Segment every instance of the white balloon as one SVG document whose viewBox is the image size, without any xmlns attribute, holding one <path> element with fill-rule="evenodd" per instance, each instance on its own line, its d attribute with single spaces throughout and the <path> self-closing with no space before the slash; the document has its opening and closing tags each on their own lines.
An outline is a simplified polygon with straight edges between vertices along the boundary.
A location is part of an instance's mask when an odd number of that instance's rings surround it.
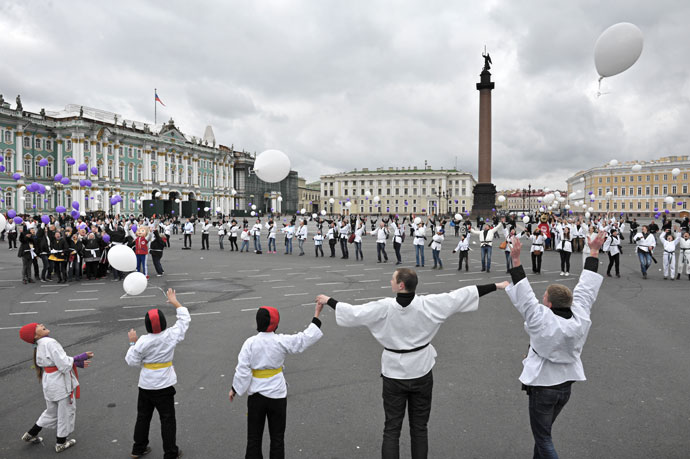
<svg viewBox="0 0 690 459">
<path fill-rule="evenodd" d="M 626 70 L 632 66 L 638 59 L 641 54 L 643 47 L 643 37 L 642 33 L 638 27 L 629 23 L 618 23 L 605 30 L 598 38 L 594 48 L 594 57 L 596 70 L 601 77 L 610 77 Z"/>
<path fill-rule="evenodd" d="M 563 197 L 559 197 L 558 200 L 559 203 L 561 203 L 565 202 L 565 198 Z"/>
<path fill-rule="evenodd" d="M 254 165 L 254 171 L 259 178 L 265 182 L 270 183 L 276 183 L 281 181 L 289 175 L 291 166 L 290 160 L 286 154 L 281 151 L 271 149 L 263 152 L 257 156 Z"/>
<path fill-rule="evenodd" d="M 352 205 L 353 204 L 349 201 L 345 203 L 345 206 L 348 208 L 350 208 Z"/>
<path fill-rule="evenodd" d="M 322 216 L 325 216 L 327 214 L 326 210 L 321 210 L 321 212 L 320 212 Z"/>
<path fill-rule="evenodd" d="M 506 199 L 505 196 L 501 195 L 499 196 L 498 197 L 498 201 L 502 203 L 503 201 L 504 203 Z"/>
<path fill-rule="evenodd" d="M 522 220 L 524 222 L 522 223 L 528 224 L 530 221 L 530 217 L 528 216 L 524 216 Z"/>
<path fill-rule="evenodd" d="M 100 195 L 101 193 L 100 189 L 99 191 L 98 189 L 96 192 L 96 195 Z"/>
<path fill-rule="evenodd" d="M 334 204 L 335 200 L 334 198 L 330 198 L 329 201 L 330 204 Z"/>
<path fill-rule="evenodd" d="M 671 173 L 673 174 L 671 175 L 675 177 L 679 175 L 681 171 L 680 170 L 679 168 L 673 168 Z M 47 186 L 46 188 L 48 188 Z"/>
<path fill-rule="evenodd" d="M 300 211 L 301 214 L 302 212 L 302 214 L 306 213 L 306 209 L 304 208 L 303 207 Z"/>
<path fill-rule="evenodd" d="M 584 216 L 585 216 L 586 219 L 589 219 L 591 215 L 590 212 L 586 212 Z"/>
<path fill-rule="evenodd" d="M 315 219 L 319 216 L 315 213 L 313 213 L 312 216 L 313 219 Z"/>
<path fill-rule="evenodd" d="M 614 194 L 610 191 L 608 191 L 607 193 L 606 191 L 606 196 L 609 197 L 613 195 Z"/>
<path fill-rule="evenodd" d="M 617 166 L 618 164 L 618 160 L 614 159 L 613 159 L 609 161 L 609 165 L 612 166 Z"/>
<path fill-rule="evenodd" d="M 45 188 L 46 191 L 50 191 L 51 189 L 52 188 L 48 185 L 46 185 Z"/>
<path fill-rule="evenodd" d="M 223 209 L 219 206 L 215 208 L 216 212 L 220 213 L 222 210 Z"/>
<path fill-rule="evenodd" d="M 584 182 L 585 180 L 584 176 L 583 178 L 582 176 L 580 179 L 580 182 Z"/>
<path fill-rule="evenodd" d="M 283 197 L 281 196 L 280 195 L 277 199 L 278 202 L 282 202 L 283 201 Z"/>
<path fill-rule="evenodd" d="M 158 190 L 155 194 L 155 196 L 156 198 L 161 196 L 161 192 L 159 191 Z"/>
<path fill-rule="evenodd" d="M 569 210 L 571 206 L 568 204 L 567 204 L 563 207 L 567 210 Z"/>
<path fill-rule="evenodd" d="M 561 193 L 559 191 L 555 191 L 554 194 L 554 195 L 557 199 L 561 197 Z"/>
<path fill-rule="evenodd" d="M 455 217 L 455 220 L 461 220 L 462 218 L 462 216 L 458 213 L 456 213 L 454 217 Z"/>
<path fill-rule="evenodd" d="M 588 212 L 592 212 L 594 210 L 593 207 L 588 207 L 587 210 Z"/>
<path fill-rule="evenodd" d="M 81 211 L 80 214 L 81 217 L 86 216 L 86 212 L 85 211 Z"/>
<path fill-rule="evenodd" d="M 231 190 L 231 195 L 233 196 L 237 194 L 237 191 L 234 189 Z"/>
<path fill-rule="evenodd" d="M 206 212 L 207 212 L 211 209 L 208 207 L 204 207 L 203 211 L 204 210 Z"/>
<path fill-rule="evenodd" d="M 545 210 L 545 209 L 543 206 L 539 208 L 540 212 L 544 212 Z"/>
<path fill-rule="evenodd" d="M 378 195 L 373 198 L 374 202 L 378 202 L 380 201 L 380 197 Z"/>
<path fill-rule="evenodd" d="M 253 216 L 257 215 L 256 214 L 256 212 L 255 211 L 251 211 L 250 215 Z"/>
<path fill-rule="evenodd" d="M 668 204 L 673 204 L 674 200 L 674 198 L 670 196 L 668 196 L 663 200 Z"/>
<path fill-rule="evenodd" d="M 416 217 L 414 220 L 414 224 L 417 225 L 421 223 L 422 223 L 422 219 L 420 217 Z"/>
<path fill-rule="evenodd" d="M 125 272 L 134 271 L 136 268 L 136 255 L 132 249 L 125 245 L 114 245 L 108 252 L 108 260 L 111 266 L 117 270 Z"/>
<path fill-rule="evenodd" d="M 637 164 L 632 166 L 632 170 L 633 172 L 637 172 L 641 171 L 642 167 L 640 164 Z"/>
<path fill-rule="evenodd" d="M 175 198 L 175 203 L 178 203 L 178 205 L 181 201 L 178 197 L 176 200 Z"/>
<path fill-rule="evenodd" d="M 549 192 L 550 191 L 549 187 L 544 187 L 543 191 L 545 192 Z"/>
<path fill-rule="evenodd" d="M 371 192 L 368 190 L 365 191 L 365 196 L 367 197 L 371 197 Z"/>
<path fill-rule="evenodd" d="M 146 276 L 142 273 L 138 272 L 132 272 L 126 276 L 123 282 L 123 288 L 128 295 L 134 296 L 138 295 L 142 293 L 146 290 L 147 286 L 147 280 Z"/>
<path fill-rule="evenodd" d="M 257 208 L 257 206 L 256 205 L 252 205 L 251 208 L 252 210 L 256 210 Z"/>
<path fill-rule="evenodd" d="M 576 197 L 576 193 L 575 192 L 571 192 L 573 193 L 570 193 L 568 197 L 571 199 L 574 199 Z"/>
</svg>

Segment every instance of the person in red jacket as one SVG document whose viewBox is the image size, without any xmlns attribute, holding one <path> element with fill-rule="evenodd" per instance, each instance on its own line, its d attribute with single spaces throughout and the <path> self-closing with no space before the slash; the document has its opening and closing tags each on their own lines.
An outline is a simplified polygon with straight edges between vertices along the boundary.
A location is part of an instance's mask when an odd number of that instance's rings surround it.
<svg viewBox="0 0 690 459">
<path fill-rule="evenodd" d="M 149 252 L 149 243 L 152 239 L 152 235 L 147 227 L 139 227 L 136 232 L 136 237 L 134 241 L 134 247 L 137 260 L 137 271 L 143 273 L 148 277 L 147 260 L 147 256 Z"/>
</svg>

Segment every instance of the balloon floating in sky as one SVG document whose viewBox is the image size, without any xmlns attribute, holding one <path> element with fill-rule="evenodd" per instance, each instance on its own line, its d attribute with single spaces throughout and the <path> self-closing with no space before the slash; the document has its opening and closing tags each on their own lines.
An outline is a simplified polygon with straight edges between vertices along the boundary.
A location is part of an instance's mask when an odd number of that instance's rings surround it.
<svg viewBox="0 0 690 459">
<path fill-rule="evenodd" d="M 286 154 L 281 151 L 271 149 L 263 152 L 256 157 L 254 165 L 254 171 L 260 179 L 268 183 L 276 183 L 281 181 L 287 177 L 290 172 L 291 164 L 290 160 Z"/>
<path fill-rule="evenodd" d="M 677 176 L 679 175 L 681 171 L 680 170 L 679 168 L 675 168 L 673 169 L 672 170 L 672 176 L 676 177 Z"/>
<path fill-rule="evenodd" d="M 637 172 L 641 171 L 642 167 L 641 165 L 637 164 L 632 166 L 632 170 L 633 172 Z"/>
<path fill-rule="evenodd" d="M 613 25 L 604 31 L 598 38 L 594 48 L 594 59 L 596 69 L 601 78 L 610 77 L 618 74 L 626 70 L 636 63 L 642 52 L 643 46 L 643 35 L 639 28 L 633 24 L 624 22 Z"/>
</svg>

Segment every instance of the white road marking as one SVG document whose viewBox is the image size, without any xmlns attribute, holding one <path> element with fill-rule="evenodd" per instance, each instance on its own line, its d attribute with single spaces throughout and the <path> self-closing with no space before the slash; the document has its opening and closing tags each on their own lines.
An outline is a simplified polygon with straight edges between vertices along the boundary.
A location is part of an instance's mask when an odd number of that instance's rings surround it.
<svg viewBox="0 0 690 459">
<path fill-rule="evenodd" d="M 346 272 L 346 270 L 332 270 L 328 271 L 325 272 L 329 273 L 337 273 Z"/>
<path fill-rule="evenodd" d="M 359 283 L 363 283 L 378 282 L 382 282 L 380 281 L 375 279 L 373 280 L 366 280 L 358 281 Z"/>
<path fill-rule="evenodd" d="M 212 312 L 206 312 L 194 313 L 190 313 L 190 317 L 192 315 L 201 315 L 216 314 L 220 314 L 220 311 L 216 311 Z"/>
<path fill-rule="evenodd" d="M 133 296 L 126 293 L 119 298 L 122 299 L 143 298 L 147 298 L 156 297 L 156 295 L 137 295 Z"/>
<path fill-rule="evenodd" d="M 207 300 L 202 300 L 198 301 L 194 301 L 186 302 L 184 303 L 188 305 L 193 304 L 199 304 L 206 303 L 209 301 Z"/>
<path fill-rule="evenodd" d="M 57 294 L 60 292 L 36 292 L 33 294 L 40 295 Z"/>
<path fill-rule="evenodd" d="M 0 282 L 20 282 L 20 280 L 0 280 Z"/>
<path fill-rule="evenodd" d="M 318 277 L 314 277 L 312 278 L 306 278 L 302 280 L 318 280 L 322 278 Z"/>
<path fill-rule="evenodd" d="M 384 268 L 380 268 L 381 267 L 377 268 L 367 268 L 363 269 L 366 271 L 373 270 L 381 270 Z"/>
<path fill-rule="evenodd" d="M 199 274 L 219 274 L 222 272 L 213 271 L 209 271 L 211 272 L 202 272 Z"/>
<path fill-rule="evenodd" d="M 98 292 L 98 290 L 78 290 L 80 291 L 76 291 L 76 293 L 87 293 Z"/>
<path fill-rule="evenodd" d="M 436 274 L 436 278 L 437 277 L 454 276 L 458 274 L 452 273 L 448 273 L 450 274 Z"/>
<path fill-rule="evenodd" d="M 68 300 L 69 302 L 84 301 L 96 301 L 99 299 L 97 298 L 78 298 L 74 299 L 70 299 Z"/>
<path fill-rule="evenodd" d="M 242 289 L 225 289 L 221 291 L 225 292 L 241 292 L 244 290 Z"/>
<path fill-rule="evenodd" d="M 459 282 L 474 281 L 478 280 L 482 280 L 482 278 L 473 278 L 471 279 L 458 279 Z"/>
<path fill-rule="evenodd" d="M 141 318 L 139 317 L 135 318 L 121 319 L 118 319 L 118 321 L 128 321 L 141 320 Z"/>
<path fill-rule="evenodd" d="M 295 296 L 306 295 L 310 294 L 307 292 L 303 292 L 305 293 L 296 293 L 284 294 L 284 296 Z"/>
<path fill-rule="evenodd" d="M 362 265 L 359 264 L 353 264 L 349 265 L 344 265 L 347 267 L 357 267 Z"/>
<path fill-rule="evenodd" d="M 372 297 L 370 298 L 360 298 L 353 300 L 356 301 L 361 301 L 372 300 L 376 300 L 381 299 L 386 297 Z"/>
<path fill-rule="evenodd" d="M 82 322 L 78 322 L 68 323 L 58 324 L 59 326 L 63 326 L 78 325 L 89 324 L 100 323 L 100 321 L 86 321 Z"/>
<path fill-rule="evenodd" d="M 248 308 L 244 309 L 241 309 L 241 312 L 252 311 L 260 309 L 258 308 Z"/>
<path fill-rule="evenodd" d="M 289 286 L 275 286 L 271 287 L 274 289 L 285 288 L 294 288 L 296 287 L 291 285 Z"/>
<path fill-rule="evenodd" d="M 285 281 L 282 279 L 273 279 L 271 280 L 264 280 L 261 282 L 266 283 L 272 283 Z"/>
<path fill-rule="evenodd" d="M 22 327 L 20 326 L 17 326 L 13 327 L 0 327 L 0 330 L 6 330 L 15 329 L 19 329 Z"/>
<path fill-rule="evenodd" d="M 344 275 L 344 277 L 362 277 L 365 275 L 363 274 L 353 274 L 349 275 Z"/>
<path fill-rule="evenodd" d="M 261 274 L 257 275 L 252 275 L 246 276 L 249 278 L 263 277 L 267 277 L 272 276 L 269 274 Z"/>
<path fill-rule="evenodd" d="M 150 308 L 152 306 L 150 305 L 137 305 L 133 306 L 123 306 L 123 309 L 139 308 L 146 307 Z"/>
<path fill-rule="evenodd" d="M 443 284 L 445 282 L 440 281 L 436 282 L 425 282 L 425 286 L 426 285 Z"/>
<path fill-rule="evenodd" d="M 290 270 L 294 268 L 288 267 L 284 268 L 274 268 L 271 270 L 279 270 L 277 271 L 286 270 Z"/>
<path fill-rule="evenodd" d="M 221 278 L 203 278 L 203 280 L 212 280 L 219 279 Z"/>
<path fill-rule="evenodd" d="M 336 285 L 345 283 L 343 282 L 328 282 L 326 283 L 320 283 L 314 284 L 318 286 L 329 285 Z"/>
<path fill-rule="evenodd" d="M 100 285 L 105 285 L 105 283 L 104 282 L 96 283 L 92 282 L 89 282 L 85 283 L 81 283 L 79 284 L 83 286 Z"/>
<path fill-rule="evenodd" d="M 313 266 L 309 267 L 309 269 L 320 269 L 329 268 L 332 266 Z"/>
<path fill-rule="evenodd" d="M 65 284 L 63 285 L 45 285 L 39 286 L 42 288 L 59 288 L 66 287 L 69 285 Z"/>
<path fill-rule="evenodd" d="M 171 276 L 186 275 L 188 275 L 188 273 L 171 273 L 167 275 Z"/>
<path fill-rule="evenodd" d="M 21 301 L 20 304 L 24 304 L 41 303 L 45 303 L 48 301 L 46 300 L 38 300 L 34 301 Z"/>
<path fill-rule="evenodd" d="M 246 270 L 239 270 L 236 272 L 256 272 L 260 270 L 258 269 L 250 269 Z"/>
<path fill-rule="evenodd" d="M 9 315 L 25 315 L 32 314 L 36 314 L 39 312 L 21 312 L 19 313 L 9 313 Z"/>
<path fill-rule="evenodd" d="M 177 297 L 178 296 L 183 295 L 189 295 L 196 294 L 196 292 L 176 292 Z"/>
<path fill-rule="evenodd" d="M 85 308 L 83 309 L 69 309 L 64 311 L 67 312 L 75 312 L 90 311 L 94 311 L 97 309 L 93 308 Z"/>
<path fill-rule="evenodd" d="M 15 288 L 15 286 L 0 286 L 0 289 L 8 289 Z"/>
<path fill-rule="evenodd" d="M 333 290 L 333 293 L 344 292 L 351 292 L 358 291 L 362 291 L 365 289 L 344 289 L 340 290 Z"/>
<path fill-rule="evenodd" d="M 263 297 L 248 297 L 244 298 L 236 298 L 232 300 L 234 301 L 238 301 L 251 300 L 260 299 Z"/>
</svg>

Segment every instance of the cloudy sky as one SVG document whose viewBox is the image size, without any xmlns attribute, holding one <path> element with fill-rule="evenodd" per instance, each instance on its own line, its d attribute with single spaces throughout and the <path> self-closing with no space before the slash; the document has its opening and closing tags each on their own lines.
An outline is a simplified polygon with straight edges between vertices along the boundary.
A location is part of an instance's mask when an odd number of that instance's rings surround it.
<svg viewBox="0 0 690 459">
<path fill-rule="evenodd" d="M 206 125 L 212 125 L 219 143 L 257 153 L 272 147 L 286 151 L 299 174 L 313 181 L 321 174 L 367 167 L 423 165 L 425 159 L 435 168 L 455 166 L 477 174 L 478 96 L 475 86 L 483 64 L 481 53 L 486 44 L 493 61 L 493 180 L 499 188 L 533 186 L 563 187 L 567 175 L 609 160 L 651 159 L 670 154 L 688 154 L 690 110 L 690 2 L 682 0 L 463 1 L 373 0 L 344 2 L 331 0 L 183 1 L 4 1 L 0 2 L 0 92 L 11 102 L 20 92 L 26 111 L 56 110 L 72 103 L 120 113 L 128 118 L 153 123 L 153 87 L 168 107 L 159 107 L 159 121 L 172 117 L 185 134 L 201 136 Z M 643 55 L 630 70 L 603 81 L 602 96 L 597 98 L 597 76 L 593 62 L 593 45 L 602 31 L 618 21 L 638 24 L 645 38 Z"/>
</svg>

